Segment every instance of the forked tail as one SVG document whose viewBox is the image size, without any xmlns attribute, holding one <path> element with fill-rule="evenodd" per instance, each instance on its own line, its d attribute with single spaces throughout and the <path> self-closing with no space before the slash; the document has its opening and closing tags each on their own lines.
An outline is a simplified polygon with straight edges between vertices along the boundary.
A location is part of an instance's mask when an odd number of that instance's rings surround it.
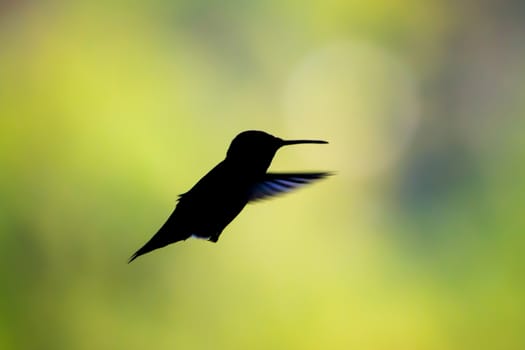
<svg viewBox="0 0 525 350">
<path fill-rule="evenodd" d="M 129 264 L 134 260 L 140 256 L 173 243 L 186 239 L 190 236 L 186 234 L 176 234 L 170 231 L 170 227 L 165 224 L 149 241 L 132 255 L 128 261 Z"/>
<path fill-rule="evenodd" d="M 133 254 L 128 261 L 128 264 L 140 256 L 158 248 L 161 248 L 152 244 L 153 239 L 149 241 L 142 247 Z"/>
</svg>

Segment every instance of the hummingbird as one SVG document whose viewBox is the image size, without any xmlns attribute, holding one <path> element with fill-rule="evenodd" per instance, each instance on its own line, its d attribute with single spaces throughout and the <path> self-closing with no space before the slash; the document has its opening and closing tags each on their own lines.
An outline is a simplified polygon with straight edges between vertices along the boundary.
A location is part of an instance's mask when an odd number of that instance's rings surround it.
<svg viewBox="0 0 525 350">
<path fill-rule="evenodd" d="M 242 132 L 235 137 L 228 148 L 225 158 L 202 178 L 188 191 L 180 195 L 174 210 L 167 220 L 150 240 L 130 257 L 128 264 L 142 255 L 173 243 L 193 237 L 207 240 L 216 243 L 225 228 L 241 211 L 248 203 L 264 199 L 287 192 L 304 185 L 329 176 L 330 172 L 284 173 L 266 173 L 277 151 L 284 146 L 300 144 L 325 144 L 329 142 L 318 140 L 284 140 L 262 131 L 250 130 Z"/>
</svg>

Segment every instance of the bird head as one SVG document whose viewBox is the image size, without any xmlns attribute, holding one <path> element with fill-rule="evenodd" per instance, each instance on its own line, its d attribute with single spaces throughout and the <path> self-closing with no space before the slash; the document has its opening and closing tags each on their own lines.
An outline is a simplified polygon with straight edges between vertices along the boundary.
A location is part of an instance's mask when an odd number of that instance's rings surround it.
<svg viewBox="0 0 525 350">
<path fill-rule="evenodd" d="M 227 152 L 226 159 L 237 162 L 247 169 L 251 169 L 258 172 L 265 172 L 270 165 L 273 158 L 278 149 L 284 146 L 298 144 L 312 143 L 315 144 L 326 144 L 326 141 L 314 140 L 284 140 L 269 134 L 262 131 L 251 130 L 245 131 L 237 135 L 231 143 Z"/>
</svg>

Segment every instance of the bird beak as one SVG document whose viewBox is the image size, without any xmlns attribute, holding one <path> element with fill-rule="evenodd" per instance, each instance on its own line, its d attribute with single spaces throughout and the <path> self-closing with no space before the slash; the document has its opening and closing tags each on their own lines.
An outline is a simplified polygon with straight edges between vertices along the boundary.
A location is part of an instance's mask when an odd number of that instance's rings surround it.
<svg viewBox="0 0 525 350">
<path fill-rule="evenodd" d="M 282 145 L 283 146 L 299 144 L 325 144 L 329 143 L 327 141 L 319 140 L 283 140 Z"/>
</svg>

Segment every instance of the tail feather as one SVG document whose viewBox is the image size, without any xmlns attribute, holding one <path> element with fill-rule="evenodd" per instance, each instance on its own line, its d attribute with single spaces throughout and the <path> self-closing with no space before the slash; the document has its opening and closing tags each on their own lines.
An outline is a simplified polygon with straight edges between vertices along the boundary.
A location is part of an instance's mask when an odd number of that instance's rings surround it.
<svg viewBox="0 0 525 350">
<path fill-rule="evenodd" d="M 128 265 L 130 263 L 140 256 L 173 243 L 183 240 L 187 239 L 190 235 L 169 234 L 166 228 L 165 224 L 153 237 L 130 257 L 128 261 Z"/>
<path fill-rule="evenodd" d="M 148 247 L 149 242 L 142 247 L 138 250 L 129 258 L 128 263 L 128 264 L 140 256 L 149 252 L 157 248 L 149 246 Z"/>
<path fill-rule="evenodd" d="M 159 235 L 156 235 L 151 239 L 143 246 L 132 255 L 128 261 L 128 264 L 140 256 L 150 252 L 157 249 L 161 248 L 167 245 L 175 242 L 179 240 L 173 240 L 173 241 L 160 238 L 159 240 Z"/>
</svg>

